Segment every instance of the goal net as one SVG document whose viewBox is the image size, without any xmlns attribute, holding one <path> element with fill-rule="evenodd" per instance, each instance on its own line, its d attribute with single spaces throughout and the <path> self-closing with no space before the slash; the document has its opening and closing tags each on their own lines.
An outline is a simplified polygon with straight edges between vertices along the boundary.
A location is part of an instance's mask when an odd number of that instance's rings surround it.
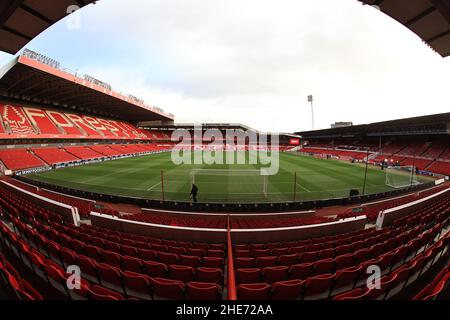
<svg viewBox="0 0 450 320">
<path fill-rule="evenodd" d="M 393 188 L 402 188 L 407 187 L 413 185 L 420 184 L 415 173 L 415 167 L 411 166 L 401 166 L 399 167 L 390 167 L 386 168 L 386 185 Z"/>
<path fill-rule="evenodd" d="M 190 172 L 192 183 L 195 183 L 199 189 L 199 194 L 208 195 L 208 198 L 221 198 L 229 196 L 234 199 L 256 199 L 267 198 L 268 190 L 268 175 L 261 175 L 261 171 L 258 169 L 253 170 L 243 169 L 195 169 Z"/>
</svg>

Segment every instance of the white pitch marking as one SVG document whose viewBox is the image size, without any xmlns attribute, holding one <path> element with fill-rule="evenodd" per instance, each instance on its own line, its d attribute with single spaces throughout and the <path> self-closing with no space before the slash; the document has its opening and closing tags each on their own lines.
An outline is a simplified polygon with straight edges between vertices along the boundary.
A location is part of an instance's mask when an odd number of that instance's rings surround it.
<svg viewBox="0 0 450 320">
<path fill-rule="evenodd" d="M 156 187 L 162 184 L 160 183 L 162 182 L 159 182 L 157 183 L 151 187 L 146 190 L 149 191 L 150 191 Z"/>
<path fill-rule="evenodd" d="M 305 187 L 301 185 L 297 182 L 297 185 L 301 188 L 307 192 L 309 192 L 310 194 L 311 191 Z"/>
</svg>

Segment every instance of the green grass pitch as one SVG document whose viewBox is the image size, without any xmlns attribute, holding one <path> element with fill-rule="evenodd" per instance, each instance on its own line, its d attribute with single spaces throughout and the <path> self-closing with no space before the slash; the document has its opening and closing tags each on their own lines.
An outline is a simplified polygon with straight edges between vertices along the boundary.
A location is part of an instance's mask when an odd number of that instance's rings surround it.
<svg viewBox="0 0 450 320">
<path fill-rule="evenodd" d="M 122 159 L 28 175 L 32 179 L 70 188 L 107 194 L 153 199 L 162 199 L 161 170 L 164 177 L 164 200 L 188 201 L 192 180 L 192 170 L 197 169 L 220 169 L 220 175 L 196 175 L 195 181 L 199 188 L 198 202 L 240 203 L 251 202 L 282 202 L 294 200 L 294 190 L 296 190 L 295 200 L 299 201 L 347 197 L 351 188 L 358 188 L 362 193 L 365 170 L 365 166 L 334 160 L 320 159 L 289 153 L 280 153 L 280 168 L 277 175 L 267 177 L 266 186 L 264 191 L 264 178 L 256 175 L 236 175 L 232 171 L 258 169 L 262 165 L 182 165 L 178 166 L 172 163 L 170 153 L 161 153 L 148 156 Z M 367 178 L 366 193 L 376 193 L 393 190 L 385 184 L 385 172 L 378 168 L 369 167 Z M 297 173 L 297 180 L 293 179 Z"/>
</svg>

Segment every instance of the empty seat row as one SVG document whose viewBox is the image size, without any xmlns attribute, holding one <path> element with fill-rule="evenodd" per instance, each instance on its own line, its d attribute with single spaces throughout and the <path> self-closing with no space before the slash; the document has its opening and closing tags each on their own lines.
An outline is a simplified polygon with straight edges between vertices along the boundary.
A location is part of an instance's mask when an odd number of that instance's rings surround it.
<svg viewBox="0 0 450 320">
<path fill-rule="evenodd" d="M 83 278 L 77 282 L 80 286 L 74 286 L 74 290 L 69 290 L 67 286 L 68 279 L 71 274 L 66 272 L 62 266 L 48 258 L 15 235 L 0 222 L 0 230 L 1 238 L 23 261 L 35 274 L 71 299 L 113 300 L 134 299 L 176 299 L 199 300 L 220 300 L 222 296 L 222 290 L 220 284 L 197 282 L 186 282 L 177 280 L 154 277 L 129 271 L 123 272 L 116 268 L 106 265 L 99 265 L 98 283 L 89 281 L 90 275 L 90 269 L 85 265 L 79 264 Z M 27 293 L 22 289 L 21 293 L 25 299 L 34 300 L 43 300 L 37 293 Z M 0 271 L 3 275 L 3 264 L 0 264 Z M 81 256 L 77 263 L 84 262 Z M 21 284 L 19 288 L 25 286 Z"/>
<path fill-rule="evenodd" d="M 178 246 L 178 243 L 172 243 L 172 246 L 150 242 L 135 241 L 125 238 L 110 236 L 106 238 L 94 237 L 81 232 L 77 232 L 69 228 L 61 227 L 59 228 L 53 228 L 48 230 L 48 234 L 51 239 L 60 241 L 66 246 L 70 241 L 80 252 L 84 252 L 85 246 L 92 246 L 116 252 L 125 255 L 136 256 L 140 256 L 144 255 L 148 257 L 158 258 L 159 257 L 166 257 L 172 261 L 178 261 L 177 256 L 187 256 L 217 258 L 223 259 L 225 254 L 222 249 L 213 249 L 193 248 L 189 246 Z M 42 232 L 46 232 L 44 227 L 41 224 Z M 222 245 L 218 245 L 213 248 L 222 248 Z"/>
<path fill-rule="evenodd" d="M 14 222 L 22 236 L 32 243 L 47 256 L 65 265 L 70 265 L 76 262 L 83 265 L 90 270 L 97 270 L 91 272 L 97 274 L 98 272 L 98 265 L 106 265 L 123 270 L 132 271 L 138 273 L 143 273 L 153 277 L 162 277 L 176 279 L 210 281 L 215 283 L 222 284 L 223 280 L 223 262 L 222 258 L 212 257 L 204 257 L 203 260 L 198 257 L 192 256 L 177 256 L 173 254 L 165 253 L 161 253 L 157 256 L 152 252 L 150 256 L 146 256 L 148 250 L 140 250 L 141 257 L 125 256 L 110 250 L 106 250 L 93 246 L 80 247 L 81 242 L 73 239 L 66 244 L 49 240 L 44 236 L 35 232 L 29 227 L 16 220 Z M 79 262 L 76 257 L 81 257 Z"/>
<path fill-rule="evenodd" d="M 356 300 L 369 299 L 388 299 L 393 297 L 413 282 L 434 264 L 438 262 L 444 255 L 448 255 L 448 244 L 450 232 L 446 234 L 448 235 L 406 263 L 382 277 L 380 281 L 381 285 L 380 289 L 367 289 L 366 283 L 368 275 L 365 270 L 360 267 L 355 267 L 344 269 L 335 274 L 327 274 L 311 277 L 304 280 L 296 279 L 276 282 L 272 284 L 266 283 L 262 283 L 242 284 L 237 287 L 238 300 L 280 300 L 325 299 L 333 297 L 337 300 L 348 300 L 352 299 Z"/>
<path fill-rule="evenodd" d="M 385 230 L 376 230 L 374 227 L 369 229 L 360 230 L 336 236 L 329 236 L 295 241 L 271 243 L 253 244 L 245 244 L 233 245 L 234 253 L 237 250 L 247 250 L 252 251 L 266 249 L 281 249 L 295 247 L 301 247 L 308 246 L 306 251 L 312 251 L 330 248 L 346 244 L 350 244 L 354 242 L 364 240 L 372 236 L 385 232 Z"/>
<path fill-rule="evenodd" d="M 450 231 L 445 236 L 413 259 L 390 274 L 381 278 L 379 288 L 377 287 L 370 288 L 366 286 L 354 289 L 338 295 L 333 299 L 338 300 L 384 300 L 392 298 L 404 291 L 408 286 L 416 280 L 426 271 L 439 261 L 443 257 L 443 259 L 447 259 L 449 254 L 448 249 L 450 238 Z"/>
<path fill-rule="evenodd" d="M 373 247 L 373 250 L 379 251 L 383 249 L 383 243 L 389 240 L 385 245 L 388 249 L 394 247 L 396 243 L 404 243 L 408 233 L 413 231 L 405 232 L 406 228 L 400 227 L 395 230 L 390 230 L 386 229 L 387 232 L 371 237 L 363 241 L 358 241 L 352 244 L 341 245 L 335 248 L 334 247 L 320 250 L 308 251 L 313 247 L 309 246 L 284 248 L 285 249 L 272 249 L 254 250 L 251 256 L 249 251 L 241 250 L 234 251 L 236 265 L 239 267 L 243 265 L 248 266 L 258 266 L 285 265 L 289 265 L 297 263 L 313 262 L 321 259 L 334 258 L 343 255 L 358 252 L 362 254 Z M 416 227 L 415 234 L 419 233 Z"/>
<path fill-rule="evenodd" d="M 444 268 L 443 268 L 430 284 L 429 284 L 413 297 L 413 300 L 435 300 L 441 297 L 445 299 L 445 291 L 449 289 L 450 277 L 450 263 Z"/>
<path fill-rule="evenodd" d="M 236 283 L 241 284 L 264 282 L 271 283 L 292 279 L 299 279 L 303 280 L 310 277 L 336 273 L 344 269 L 361 266 L 365 270 L 366 266 L 374 264 L 378 265 L 383 272 L 389 271 L 399 263 L 403 263 L 409 258 L 415 256 L 420 249 L 430 243 L 444 226 L 440 224 L 417 237 L 412 237 L 406 245 L 399 243 L 394 247 L 385 250 L 373 251 L 371 255 L 368 251 L 361 255 L 356 253 L 343 255 L 335 259 L 326 259 L 315 262 L 298 264 L 290 266 L 273 266 L 262 268 L 242 268 L 236 270 Z"/>
<path fill-rule="evenodd" d="M 0 287 L 6 290 L 10 289 L 10 290 L 18 299 L 23 300 L 43 300 L 42 295 L 33 288 L 26 280 L 22 278 L 13 266 L 0 254 Z"/>
</svg>

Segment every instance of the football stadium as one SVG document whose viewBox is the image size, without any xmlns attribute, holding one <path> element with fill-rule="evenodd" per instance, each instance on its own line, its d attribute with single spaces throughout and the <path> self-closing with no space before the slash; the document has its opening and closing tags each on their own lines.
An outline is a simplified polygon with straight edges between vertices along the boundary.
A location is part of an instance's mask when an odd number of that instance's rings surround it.
<svg viewBox="0 0 450 320">
<path fill-rule="evenodd" d="M 267 132 L 248 126 L 242 113 L 235 112 L 231 123 L 197 120 L 193 109 L 190 124 L 177 121 L 178 116 L 133 95 L 119 92 L 104 79 L 69 70 L 63 61 L 47 55 L 43 45 L 31 51 L 27 44 L 80 13 L 86 13 L 103 0 L 61 0 L 55 1 L 8 0 L 0 2 L 0 51 L 11 56 L 0 72 L 0 300 L 217 300 L 221 301 L 332 300 L 450 300 L 450 181 L 450 113 L 429 114 L 425 106 L 417 116 L 377 121 L 315 129 L 303 129 Z M 442 0 L 351 0 L 353 6 L 373 9 L 381 23 L 392 23 L 425 49 L 438 55 L 437 63 L 443 63 L 450 54 L 450 2 Z M 313 108 L 316 96 L 304 97 Z M 77 63 L 77 57 L 70 56 L 70 63 Z"/>
</svg>

